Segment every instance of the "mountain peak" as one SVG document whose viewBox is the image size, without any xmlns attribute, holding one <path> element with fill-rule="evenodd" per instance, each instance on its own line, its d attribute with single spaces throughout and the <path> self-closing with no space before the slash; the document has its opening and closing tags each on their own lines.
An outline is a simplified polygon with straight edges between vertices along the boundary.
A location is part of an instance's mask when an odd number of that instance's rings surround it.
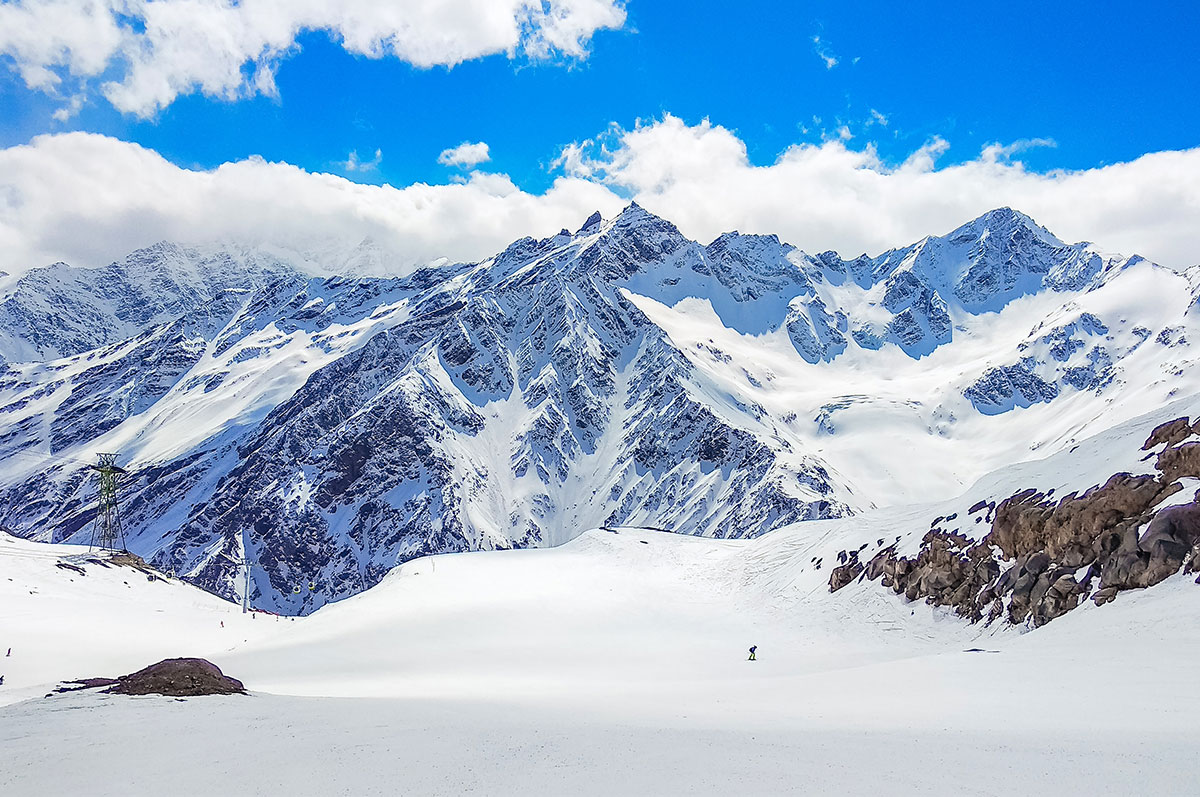
<svg viewBox="0 0 1200 797">
<path fill-rule="evenodd" d="M 665 220 L 646 210 L 635 201 L 631 201 L 621 212 L 617 217 L 618 221 L 630 222 L 643 219 L 652 219 L 660 221 L 665 221 Z"/>
<path fill-rule="evenodd" d="M 952 240 L 967 238 L 983 238 L 1008 233 L 1020 229 L 1030 232 L 1047 244 L 1056 247 L 1063 246 L 1064 242 L 1059 239 L 1048 230 L 1040 225 L 1031 217 L 1010 207 L 1004 206 L 986 212 L 975 219 L 959 227 L 946 237 Z"/>
<path fill-rule="evenodd" d="M 594 211 L 579 229 L 577 234 L 585 233 L 590 231 L 602 223 L 603 219 L 599 211 Z"/>
<path fill-rule="evenodd" d="M 682 234 L 672 222 L 645 209 L 634 200 L 614 219 L 614 226 L 618 228 L 629 229 L 633 228 L 657 230 L 670 236 L 682 238 Z"/>
</svg>

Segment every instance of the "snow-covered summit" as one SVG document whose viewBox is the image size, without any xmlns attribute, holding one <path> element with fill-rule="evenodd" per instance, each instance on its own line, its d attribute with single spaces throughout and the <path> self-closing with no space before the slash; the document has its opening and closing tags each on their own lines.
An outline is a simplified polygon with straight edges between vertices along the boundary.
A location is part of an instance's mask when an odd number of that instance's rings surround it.
<svg viewBox="0 0 1200 797">
<path fill-rule="evenodd" d="M 272 282 L 296 276 L 297 272 L 289 265 L 259 250 L 222 247 L 184 247 L 166 241 L 133 252 L 101 269 L 77 268 L 61 262 L 27 272 L 0 294 L 0 359 L 12 362 L 50 359 L 77 354 L 100 346 L 124 340 L 158 324 L 171 321 L 197 309 L 227 292 L 249 293 Z"/>
</svg>

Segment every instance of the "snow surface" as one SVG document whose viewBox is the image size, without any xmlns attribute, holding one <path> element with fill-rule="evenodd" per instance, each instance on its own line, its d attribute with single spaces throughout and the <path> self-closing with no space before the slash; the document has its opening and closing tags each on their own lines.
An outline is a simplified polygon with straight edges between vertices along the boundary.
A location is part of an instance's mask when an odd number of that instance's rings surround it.
<svg viewBox="0 0 1200 797">
<path fill-rule="evenodd" d="M 176 699 L 70 694 L 0 708 L 0 788 L 6 794 L 197 794 L 730 793 L 842 793 L 999 794 L 1068 782 L 1076 794 L 1195 794 L 1200 778 L 1191 761 L 1199 701 L 1189 663 L 1200 651 L 1196 585 L 1183 576 L 1099 610 L 1072 613 L 1033 634 L 979 630 L 921 604 L 908 605 L 868 583 L 829 596 L 818 573 L 798 572 L 809 547 L 798 533 L 777 532 L 755 541 L 724 542 L 642 531 L 590 532 L 558 549 L 443 555 L 407 564 L 375 589 L 297 620 L 247 616 L 187 587 L 133 581 L 108 570 L 72 582 L 46 572 L 47 558 L 5 555 L 5 571 L 36 575 L 42 587 L 34 596 L 4 580 L 6 617 L 37 617 L 3 633 L 15 642 L 4 693 L 28 694 L 31 680 L 120 673 L 167 654 L 206 654 L 255 692 L 250 697 Z M 745 661 L 748 644 L 759 646 L 759 661 Z"/>
<path fill-rule="evenodd" d="M 167 655 L 205 655 L 253 691 L 250 697 L 174 699 L 76 693 L 19 702 L 0 709 L 0 788 L 6 794 L 284 793 L 293 794 L 585 794 L 682 793 L 1007 794 L 1068 784 L 1072 794 L 1196 794 L 1200 773 L 1192 764 L 1200 702 L 1193 663 L 1200 655 L 1200 587 L 1184 574 L 1100 608 L 1089 603 L 1040 629 L 972 626 L 925 603 L 909 603 L 868 581 L 828 593 L 829 561 L 836 550 L 876 537 L 920 536 L 930 516 L 969 499 L 973 491 L 1025 484 L 1079 488 L 1115 466 L 1137 467 L 1139 434 L 1196 400 L 1177 403 L 1080 443 L 1077 460 L 1066 453 L 999 471 L 953 502 L 794 525 L 753 540 L 715 540 L 634 529 L 590 530 L 559 548 L 440 555 L 408 562 L 369 591 L 296 619 L 249 613 L 186 585 L 147 580 L 139 571 L 88 564 L 84 550 L 0 537 L 0 648 L 12 645 L 0 704 L 41 695 L 58 679 L 126 673 Z M 87 569 L 87 576 L 55 566 L 64 558 Z M 746 661 L 750 644 L 758 645 L 758 661 Z"/>
</svg>

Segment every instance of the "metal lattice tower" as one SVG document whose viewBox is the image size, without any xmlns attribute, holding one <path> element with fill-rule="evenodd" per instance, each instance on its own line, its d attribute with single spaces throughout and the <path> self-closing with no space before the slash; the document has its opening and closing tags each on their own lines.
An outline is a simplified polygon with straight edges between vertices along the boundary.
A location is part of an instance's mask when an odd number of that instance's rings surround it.
<svg viewBox="0 0 1200 797">
<path fill-rule="evenodd" d="M 99 463 L 89 467 L 99 478 L 99 502 L 93 525 L 90 547 L 99 547 L 112 550 L 125 550 L 126 542 L 118 507 L 118 488 L 122 478 L 128 472 L 115 464 L 117 453 L 105 454 L 98 454 Z"/>
</svg>

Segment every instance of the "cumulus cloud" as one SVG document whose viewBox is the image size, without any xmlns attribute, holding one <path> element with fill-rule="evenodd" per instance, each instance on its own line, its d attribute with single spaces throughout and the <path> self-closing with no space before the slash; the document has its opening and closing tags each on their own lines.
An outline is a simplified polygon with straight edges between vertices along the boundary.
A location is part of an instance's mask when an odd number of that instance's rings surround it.
<svg viewBox="0 0 1200 797">
<path fill-rule="evenodd" d="M 79 133 L 39 136 L 29 144 L 0 150 L 0 269 L 13 273 L 61 259 L 78 265 L 102 265 L 136 248 L 164 239 L 187 243 L 226 241 L 304 252 L 328 251 L 369 238 L 390 254 L 396 273 L 440 258 L 467 261 L 484 259 L 523 235 L 548 236 L 564 227 L 575 229 L 594 209 L 611 218 L 631 199 L 676 223 L 685 234 L 704 243 L 729 230 L 774 234 L 812 253 L 832 248 L 847 256 L 881 251 L 945 232 L 990 209 L 1006 205 L 1025 211 L 1065 240 L 1091 240 L 1111 252 L 1137 253 L 1175 268 L 1200 263 L 1200 149 L 1151 153 L 1133 161 L 1078 171 L 1034 172 L 1013 156 L 984 151 L 968 161 L 940 166 L 951 143 L 936 137 L 898 163 L 885 162 L 870 144 L 854 149 L 841 140 L 793 145 L 767 166 L 750 163 L 745 145 L 732 131 L 706 121 L 692 126 L 668 116 L 628 131 L 614 127 L 596 138 L 566 146 L 557 166 L 563 171 L 544 193 L 524 192 L 505 175 L 475 171 L 447 185 L 374 186 L 252 157 L 205 171 L 178 168 L 151 150 L 101 135 Z"/>
<path fill-rule="evenodd" d="M 489 145 L 484 142 L 477 142 L 473 143 L 465 141 L 456 147 L 444 150 L 438 157 L 438 163 L 449 166 L 463 167 L 470 168 L 490 160 Z"/>
<path fill-rule="evenodd" d="M 181 95 L 193 93 L 229 100 L 260 93 L 275 94 L 275 74 L 280 62 L 297 48 L 297 38 L 305 31 L 324 31 L 349 52 L 373 58 L 394 57 L 420 67 L 453 66 L 464 61 L 498 53 L 532 58 L 583 57 L 595 31 L 623 27 L 626 18 L 623 0 L 338 0 L 119 0 L 13 0 L 0 5 L 0 56 L 6 56 L 28 87 L 58 95 L 65 86 L 97 90 L 120 111 L 148 117 Z"/>
<path fill-rule="evenodd" d="M 689 236 L 705 241 L 731 229 L 757 233 L 774 233 L 808 251 L 835 249 L 846 255 L 877 252 L 949 230 L 987 210 L 1006 205 L 1021 209 L 1064 239 L 1093 241 L 1110 251 L 1141 254 L 1169 266 L 1200 264 L 1200 149 L 1151 153 L 1129 162 L 1076 171 L 1035 172 L 1011 156 L 1025 147 L 1047 143 L 1034 140 L 1015 147 L 987 148 L 972 160 L 939 167 L 938 163 L 951 144 L 936 137 L 896 165 L 883 161 L 871 144 L 855 150 L 839 139 L 790 146 L 769 166 L 751 164 L 745 144 L 732 131 L 706 121 L 692 126 L 669 114 L 660 120 L 567 147 L 559 164 L 571 175 L 600 182 L 674 222 Z"/>
</svg>

